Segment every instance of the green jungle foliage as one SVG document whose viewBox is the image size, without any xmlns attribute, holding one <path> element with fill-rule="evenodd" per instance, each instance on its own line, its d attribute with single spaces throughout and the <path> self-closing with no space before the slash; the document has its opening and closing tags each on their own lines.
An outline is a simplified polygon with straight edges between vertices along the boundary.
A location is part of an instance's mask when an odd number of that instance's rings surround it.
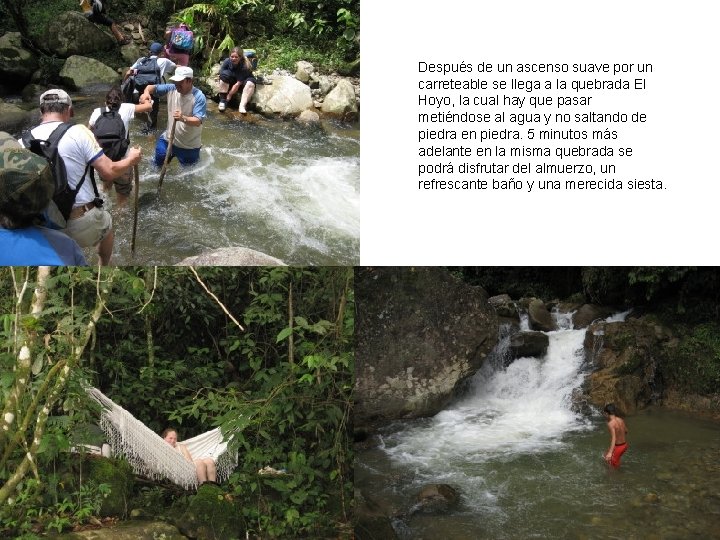
<svg viewBox="0 0 720 540">
<path fill-rule="evenodd" d="M 279 2 L 268 0 L 213 0 L 198 3 L 185 0 L 108 0 L 108 15 L 119 23 L 136 20 L 140 17 L 148 21 L 144 30 L 150 39 L 163 40 L 162 31 L 171 25 L 181 21 L 188 23 L 195 33 L 196 40 L 193 64 L 206 67 L 227 55 L 233 46 L 256 49 L 261 60 L 259 72 L 269 72 L 276 67 L 294 70 L 294 63 L 301 59 L 311 61 L 324 70 L 346 71 L 359 57 L 359 36 L 360 6 L 358 0 L 286 0 Z M 20 31 L 40 50 L 44 50 L 43 41 L 48 22 L 62 12 L 79 10 L 77 0 L 0 0 L 0 32 Z M 110 54 L 97 53 L 99 58 L 113 67 L 125 65 L 117 49 Z M 45 51 L 51 57 L 53 51 Z"/>
<path fill-rule="evenodd" d="M 663 373 L 674 387 L 684 391 L 709 395 L 720 392 L 720 324 L 715 322 L 701 324 L 693 327 L 683 326 L 677 354 L 669 358 L 662 359 L 662 367 Z"/>
<path fill-rule="evenodd" d="M 580 267 L 453 267 L 449 269 L 470 284 L 482 286 L 490 296 L 505 293 L 516 299 L 532 296 L 545 299 L 562 298 L 569 296 L 581 288 L 581 272 Z"/>
<path fill-rule="evenodd" d="M 508 293 L 515 299 L 534 295 L 545 300 L 560 299 L 611 305 L 620 308 L 632 307 L 637 314 L 650 315 L 675 330 L 680 337 L 680 345 L 673 356 L 661 360 L 662 374 L 669 386 L 683 391 L 708 395 L 720 393 L 720 272 L 713 267 L 450 267 L 454 274 L 472 284 L 483 286 L 490 295 Z M 637 366 L 631 362 L 622 369 L 631 373 Z"/>
<path fill-rule="evenodd" d="M 46 296 L 36 314 L 30 310 L 38 269 L 0 268 L 0 316 L 3 330 L 0 339 L 0 392 L 4 416 L 15 415 L 9 429 L 0 435 L 0 536 L 68 529 L 94 513 L 109 484 L 80 484 L 60 480 L 59 462 L 73 443 L 87 440 L 82 428 L 97 421 L 98 410 L 83 393 L 81 383 L 88 381 L 157 432 L 172 424 L 184 439 L 219 426 L 239 450 L 240 464 L 223 488 L 241 515 L 243 532 L 264 537 L 339 537 L 347 534 L 352 493 L 352 459 L 349 442 L 349 426 L 352 402 L 354 309 L 352 268 L 198 268 L 196 275 L 188 268 L 53 268 L 45 282 Z M 188 495 L 169 488 L 135 489 L 134 508 L 152 507 L 152 515 L 170 517 L 175 508 L 187 504 Z M 257 474 L 266 465 L 288 473 L 273 477 Z M 26 343 L 31 354 L 25 361 L 19 350 Z M 36 458 L 27 463 L 27 449 Z"/>
</svg>

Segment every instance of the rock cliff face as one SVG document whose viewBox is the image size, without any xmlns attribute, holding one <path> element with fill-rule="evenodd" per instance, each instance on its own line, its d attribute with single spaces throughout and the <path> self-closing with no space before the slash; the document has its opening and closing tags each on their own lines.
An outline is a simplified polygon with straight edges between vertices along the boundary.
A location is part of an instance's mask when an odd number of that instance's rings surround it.
<svg viewBox="0 0 720 540">
<path fill-rule="evenodd" d="M 591 403 L 601 408 L 606 404 L 612 402 L 625 414 L 632 414 L 651 404 L 661 402 L 663 395 L 663 381 L 660 373 L 659 366 L 663 354 L 677 345 L 669 330 L 661 325 L 641 320 L 631 320 L 624 322 L 603 322 L 592 324 L 587 331 L 585 341 L 586 353 L 595 370 L 586 380 L 586 390 Z"/>
<path fill-rule="evenodd" d="M 498 325 L 495 310 L 487 303 L 487 294 L 482 288 L 470 286 L 455 278 L 443 268 L 367 268 L 356 271 L 356 356 L 355 427 L 366 427 L 395 419 L 428 416 L 437 413 L 451 400 L 458 385 L 478 370 L 497 341 Z"/>
</svg>

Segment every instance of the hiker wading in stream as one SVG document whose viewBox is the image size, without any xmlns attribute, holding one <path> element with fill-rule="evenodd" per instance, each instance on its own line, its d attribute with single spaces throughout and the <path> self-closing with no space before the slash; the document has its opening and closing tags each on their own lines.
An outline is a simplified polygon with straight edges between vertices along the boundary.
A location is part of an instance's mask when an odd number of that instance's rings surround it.
<svg viewBox="0 0 720 540">
<path fill-rule="evenodd" d="M 608 428 L 610 432 L 611 438 L 609 449 L 604 456 L 606 462 L 614 468 L 620 467 L 620 459 L 627 449 L 626 435 L 628 431 L 624 421 L 619 417 L 615 406 L 611 403 L 604 408 L 603 413 L 608 420 Z"/>
<path fill-rule="evenodd" d="M 154 85 L 148 85 L 140 97 L 140 103 L 150 102 L 154 95 L 159 97 L 167 94 L 168 130 L 160 136 L 157 142 L 155 151 L 154 162 L 157 166 L 162 166 L 165 160 L 166 153 L 170 151 L 170 160 L 176 156 L 182 165 L 190 165 L 196 163 L 199 159 L 203 121 L 206 117 L 207 106 L 205 97 L 201 90 L 193 86 L 193 69 L 183 66 L 178 66 L 170 79 L 173 83 Z M 174 125 L 174 135 L 172 143 L 172 148 L 168 148 L 173 127 Z"/>
</svg>

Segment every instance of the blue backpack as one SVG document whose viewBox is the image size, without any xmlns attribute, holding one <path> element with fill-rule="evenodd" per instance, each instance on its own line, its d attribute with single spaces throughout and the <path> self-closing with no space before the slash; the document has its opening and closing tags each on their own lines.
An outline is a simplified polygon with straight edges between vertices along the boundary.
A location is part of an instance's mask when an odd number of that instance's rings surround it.
<svg viewBox="0 0 720 540">
<path fill-rule="evenodd" d="M 194 35 L 192 31 L 185 27 L 180 27 L 173 30 L 170 39 L 170 44 L 175 50 L 185 52 L 191 52 L 194 45 Z"/>
</svg>

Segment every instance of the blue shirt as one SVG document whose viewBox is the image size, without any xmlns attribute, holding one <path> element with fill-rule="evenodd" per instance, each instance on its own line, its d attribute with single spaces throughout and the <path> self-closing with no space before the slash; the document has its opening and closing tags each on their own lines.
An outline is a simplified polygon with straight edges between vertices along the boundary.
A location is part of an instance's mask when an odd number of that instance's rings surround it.
<svg viewBox="0 0 720 540">
<path fill-rule="evenodd" d="M 44 227 L 33 226 L 28 228 L 18 229 L 6 229 L 0 228 L 0 265 L 7 266 L 37 266 L 41 265 L 56 266 L 86 266 L 87 264 L 83 253 L 77 242 L 62 232 Z"/>
</svg>

